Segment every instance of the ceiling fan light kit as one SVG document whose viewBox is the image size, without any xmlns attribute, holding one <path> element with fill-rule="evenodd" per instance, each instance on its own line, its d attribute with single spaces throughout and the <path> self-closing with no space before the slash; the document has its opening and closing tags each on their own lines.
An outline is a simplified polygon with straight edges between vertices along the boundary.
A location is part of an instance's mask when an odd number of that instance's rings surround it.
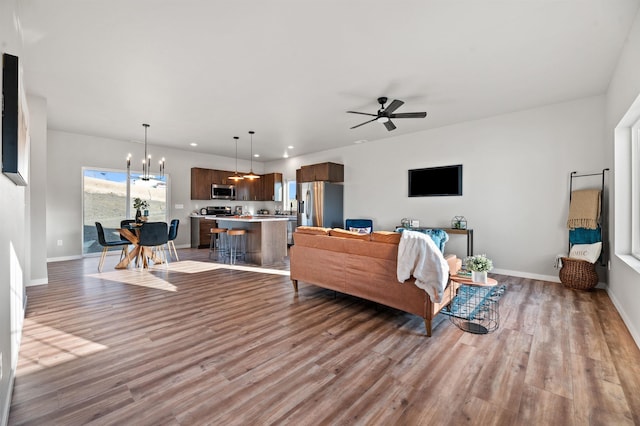
<svg viewBox="0 0 640 426">
<path fill-rule="evenodd" d="M 377 114 L 366 113 L 354 111 L 346 111 L 349 113 L 371 116 L 375 118 L 359 124 L 350 128 L 351 130 L 375 121 L 383 123 L 389 132 L 397 128 L 391 120 L 391 119 L 400 118 L 426 118 L 427 112 L 393 113 L 404 104 L 404 102 L 400 100 L 393 100 L 389 106 L 385 108 L 385 105 L 389 99 L 386 97 L 379 97 L 377 100 L 381 106 L 377 113 Z"/>
</svg>

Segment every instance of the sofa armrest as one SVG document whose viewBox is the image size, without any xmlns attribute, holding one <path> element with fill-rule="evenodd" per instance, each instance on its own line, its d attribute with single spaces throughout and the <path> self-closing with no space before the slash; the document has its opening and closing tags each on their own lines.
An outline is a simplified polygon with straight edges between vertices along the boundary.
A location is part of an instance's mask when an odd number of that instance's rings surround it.
<svg viewBox="0 0 640 426">
<path fill-rule="evenodd" d="M 450 272 L 449 271 L 450 276 L 452 275 L 456 275 L 459 270 L 461 269 L 462 265 L 462 261 L 454 254 L 446 254 L 448 255 L 444 255 L 445 259 L 447 262 L 449 266 Z"/>
</svg>

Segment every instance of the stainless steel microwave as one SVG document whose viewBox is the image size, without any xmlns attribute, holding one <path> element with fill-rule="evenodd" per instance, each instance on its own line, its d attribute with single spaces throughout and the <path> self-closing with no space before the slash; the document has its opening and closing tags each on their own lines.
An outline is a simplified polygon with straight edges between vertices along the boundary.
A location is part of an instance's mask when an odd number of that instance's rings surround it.
<svg viewBox="0 0 640 426">
<path fill-rule="evenodd" d="M 211 193 L 211 199 L 215 199 L 234 200 L 236 199 L 236 188 L 234 185 L 230 185 L 212 184 Z"/>
</svg>

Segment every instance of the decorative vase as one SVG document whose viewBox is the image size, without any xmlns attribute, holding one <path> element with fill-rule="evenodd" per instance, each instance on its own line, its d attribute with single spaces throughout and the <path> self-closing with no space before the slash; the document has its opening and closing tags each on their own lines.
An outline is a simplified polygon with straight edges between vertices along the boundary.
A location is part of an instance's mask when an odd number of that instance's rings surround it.
<svg viewBox="0 0 640 426">
<path fill-rule="evenodd" d="M 472 281 L 475 282 L 483 283 L 487 283 L 487 271 L 472 271 Z"/>
<path fill-rule="evenodd" d="M 135 218 L 136 222 L 141 222 L 141 218 L 142 214 L 139 208 L 138 210 L 137 208 Z"/>
</svg>

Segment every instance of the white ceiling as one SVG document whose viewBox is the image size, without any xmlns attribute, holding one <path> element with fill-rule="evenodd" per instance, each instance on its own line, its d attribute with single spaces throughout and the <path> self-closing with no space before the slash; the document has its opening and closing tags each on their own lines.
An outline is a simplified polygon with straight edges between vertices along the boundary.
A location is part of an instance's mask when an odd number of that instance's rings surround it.
<svg viewBox="0 0 640 426">
<path fill-rule="evenodd" d="M 22 62 L 28 92 L 47 98 L 49 128 L 126 140 L 144 140 L 143 121 L 150 124 L 148 143 L 232 157 L 236 154 L 233 136 L 240 136 L 239 158 L 250 158 L 249 130 L 255 130 L 253 151 L 264 161 L 281 158 L 286 151 L 292 156 L 346 146 L 363 139 L 369 141 L 567 100 L 604 93 L 639 5 L 639 0 L 365 0 L 238 0 L 22 0 L 18 2 L 24 42 Z M 366 116 L 345 113 L 349 110 L 376 113 L 379 95 L 407 102 L 397 112 L 428 111 L 425 119 L 397 119 L 392 133 L 376 122 L 352 130 L 348 128 L 367 120 Z"/>
</svg>

